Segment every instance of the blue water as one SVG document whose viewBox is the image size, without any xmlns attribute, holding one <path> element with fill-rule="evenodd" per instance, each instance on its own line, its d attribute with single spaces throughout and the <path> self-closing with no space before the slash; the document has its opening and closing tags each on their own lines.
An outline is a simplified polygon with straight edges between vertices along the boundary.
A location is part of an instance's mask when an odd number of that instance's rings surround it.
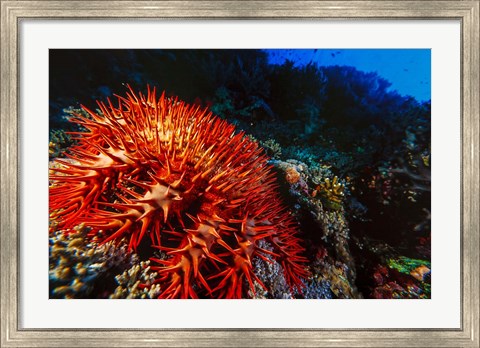
<svg viewBox="0 0 480 348">
<path fill-rule="evenodd" d="M 294 62 L 299 66 L 311 63 L 316 63 L 320 66 L 352 66 L 361 71 L 366 72 L 376 72 L 377 74 L 390 82 L 391 86 L 389 90 L 395 91 L 404 96 L 411 96 L 421 102 L 431 100 L 431 49 L 268 49 L 269 61 L 273 64 L 281 64 L 288 59 Z"/>
</svg>

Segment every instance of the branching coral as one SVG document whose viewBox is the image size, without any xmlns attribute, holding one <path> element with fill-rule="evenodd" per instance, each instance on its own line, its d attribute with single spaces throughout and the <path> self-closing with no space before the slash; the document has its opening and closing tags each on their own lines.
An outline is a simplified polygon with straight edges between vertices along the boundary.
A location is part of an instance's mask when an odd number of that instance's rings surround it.
<svg viewBox="0 0 480 348">
<path fill-rule="evenodd" d="M 73 121 L 84 127 L 87 131 L 75 133 L 78 143 L 70 149 L 69 159 L 58 159 L 50 175 L 50 215 L 61 229 L 69 229 L 81 222 L 91 228 L 90 236 L 103 237 L 103 242 L 115 241 L 127 236 L 130 249 L 137 249 L 147 238 L 154 247 L 169 254 L 167 259 L 152 258 L 152 269 L 159 274 L 156 283 L 161 284 L 163 298 L 194 298 L 199 297 L 236 298 L 243 297 L 249 287 L 254 292 L 254 282 L 262 283 L 253 271 L 252 258 L 257 257 L 267 260 L 270 255 L 282 266 L 286 280 L 292 290 L 300 290 L 303 286 L 301 279 L 308 275 L 304 265 L 303 248 L 297 235 L 297 226 L 293 218 L 283 205 L 277 192 L 276 179 L 261 148 L 242 133 L 236 133 L 234 126 L 199 108 L 162 95 L 158 100 L 150 88 L 147 95 L 135 94 L 131 89 L 125 98 L 118 96 L 118 107 L 111 102 L 99 103 L 100 114 L 85 108 L 90 117 L 77 114 Z M 261 240 L 267 241 L 273 250 L 266 250 L 258 245 Z"/>
<path fill-rule="evenodd" d="M 59 157 L 65 150 L 68 146 L 72 145 L 72 142 L 68 135 L 63 131 L 61 130 L 53 130 L 50 132 L 49 151 L 49 157 L 52 158 Z"/>
<path fill-rule="evenodd" d="M 344 196 L 345 185 L 339 181 L 338 177 L 336 175 L 332 180 L 325 178 L 324 182 L 317 186 L 316 190 L 314 190 L 312 195 L 315 196 L 319 194 L 323 202 L 328 208 L 332 209 L 337 210 L 341 209 Z"/>
<path fill-rule="evenodd" d="M 117 299 L 144 299 L 148 298 L 150 299 L 158 297 L 161 292 L 160 285 L 158 284 L 153 284 L 157 275 L 156 272 L 151 271 L 150 261 L 148 260 L 136 264 L 132 267 L 121 274 L 116 276 L 115 278 L 118 284 L 119 284 L 110 298 Z"/>
<path fill-rule="evenodd" d="M 50 248 L 49 280 L 50 282 L 50 296 L 53 298 L 87 298 L 92 292 L 98 279 L 102 279 L 107 278 L 107 274 L 114 274 L 115 270 L 128 267 L 137 261 L 137 255 L 128 252 L 126 246 L 123 244 L 116 246 L 111 242 L 100 245 L 95 241 L 87 241 L 85 238 L 87 233 L 87 229 L 83 224 L 74 227 L 68 235 L 59 231 L 51 235 L 49 240 Z"/>
</svg>

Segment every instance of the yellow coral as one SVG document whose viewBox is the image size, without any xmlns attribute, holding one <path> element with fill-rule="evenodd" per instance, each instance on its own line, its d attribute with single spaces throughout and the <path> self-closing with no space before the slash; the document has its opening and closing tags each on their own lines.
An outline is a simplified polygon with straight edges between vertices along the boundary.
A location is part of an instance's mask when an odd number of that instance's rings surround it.
<svg viewBox="0 0 480 348">
<path fill-rule="evenodd" d="M 324 182 L 317 187 L 317 190 L 320 190 L 322 194 L 327 196 L 327 198 L 331 200 L 336 202 L 340 202 L 343 200 L 344 194 L 345 185 L 338 181 L 338 177 L 336 176 L 335 176 L 332 181 L 328 178 L 325 179 Z"/>
<path fill-rule="evenodd" d="M 430 165 L 430 154 L 426 154 L 421 156 L 423 164 L 426 166 L 424 167 L 429 167 Z"/>
<path fill-rule="evenodd" d="M 312 196 L 319 194 L 322 199 L 323 203 L 329 208 L 337 210 L 341 208 L 341 204 L 343 200 L 344 196 L 344 192 L 345 186 L 344 184 L 340 182 L 336 175 L 332 180 L 325 178 L 324 183 L 318 185 Z"/>
</svg>

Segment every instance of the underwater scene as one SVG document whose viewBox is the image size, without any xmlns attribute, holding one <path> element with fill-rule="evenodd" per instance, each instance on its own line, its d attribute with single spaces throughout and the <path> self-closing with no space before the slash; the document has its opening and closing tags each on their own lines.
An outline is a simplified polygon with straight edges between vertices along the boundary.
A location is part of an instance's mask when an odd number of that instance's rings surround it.
<svg viewBox="0 0 480 348">
<path fill-rule="evenodd" d="M 431 299 L 431 222 L 431 51 L 426 49 L 157 49 L 50 49 L 49 58 L 49 298 L 53 299 L 154 299 L 185 298 L 214 299 L 225 298 L 262 299 Z"/>
</svg>

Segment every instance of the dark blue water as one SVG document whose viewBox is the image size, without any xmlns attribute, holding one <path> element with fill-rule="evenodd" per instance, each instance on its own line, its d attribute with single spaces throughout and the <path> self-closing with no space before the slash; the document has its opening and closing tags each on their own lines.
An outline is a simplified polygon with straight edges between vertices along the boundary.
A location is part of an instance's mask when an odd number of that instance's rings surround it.
<svg viewBox="0 0 480 348">
<path fill-rule="evenodd" d="M 270 49 L 265 51 L 268 53 L 269 61 L 274 64 L 283 64 L 287 59 L 292 61 L 298 66 L 315 63 L 321 66 L 352 66 L 361 71 L 366 72 L 375 72 L 380 76 L 388 80 L 391 84 L 390 90 L 395 91 L 404 96 L 412 96 L 421 102 L 431 100 L 431 49 Z"/>
</svg>

